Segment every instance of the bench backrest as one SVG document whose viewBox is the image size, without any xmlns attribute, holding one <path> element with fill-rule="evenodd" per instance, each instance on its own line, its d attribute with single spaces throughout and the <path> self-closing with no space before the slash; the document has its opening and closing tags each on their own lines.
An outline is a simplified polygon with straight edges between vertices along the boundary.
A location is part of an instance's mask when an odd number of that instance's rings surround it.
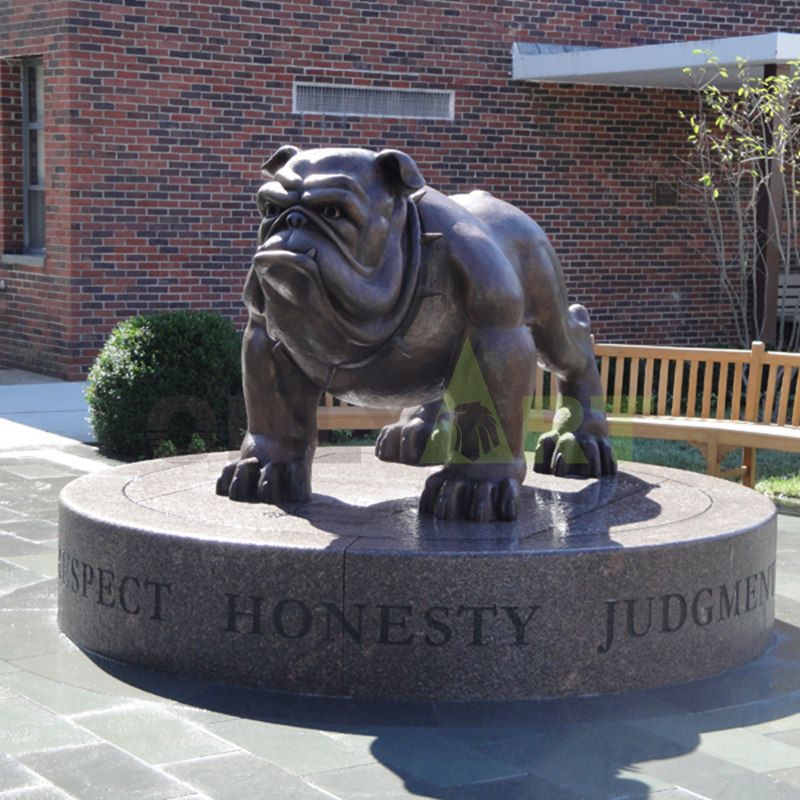
<svg viewBox="0 0 800 800">
<path fill-rule="evenodd" d="M 762 343 L 755 342 L 751 350 L 643 346 L 597 342 L 595 348 L 607 410 L 614 415 L 651 415 L 724 420 L 738 420 L 800 426 L 800 354 L 778 352 L 769 354 Z M 319 425 L 320 429 L 341 428 L 377 428 L 396 419 L 400 411 L 360 409 L 334 399 L 327 393 L 321 402 Z M 550 372 L 537 367 L 530 429 L 546 430 L 557 400 L 557 386 Z"/>
<path fill-rule="evenodd" d="M 595 344 L 595 352 L 599 359 L 602 386 L 611 414 L 634 414 L 774 423 L 780 425 L 800 425 L 800 353 L 766 353 L 763 343 L 755 342 L 751 350 L 735 350 Z"/>
</svg>

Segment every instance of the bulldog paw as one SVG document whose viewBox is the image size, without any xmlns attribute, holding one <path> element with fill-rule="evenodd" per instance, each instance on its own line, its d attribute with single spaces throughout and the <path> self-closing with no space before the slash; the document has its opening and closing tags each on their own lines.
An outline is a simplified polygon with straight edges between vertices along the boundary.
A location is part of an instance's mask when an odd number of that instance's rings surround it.
<svg viewBox="0 0 800 800">
<path fill-rule="evenodd" d="M 225 466 L 216 486 L 217 495 L 226 495 L 232 500 L 242 502 L 262 502 L 271 504 L 292 503 L 304 503 L 310 500 L 310 491 L 308 473 L 305 464 L 297 461 L 286 463 L 275 463 L 269 462 L 262 466 L 258 458 L 250 457 L 231 462 Z"/>
<path fill-rule="evenodd" d="M 553 431 L 540 437 L 535 451 L 534 468 L 536 472 L 552 474 L 562 477 L 570 476 L 599 478 L 605 475 L 615 475 L 617 466 L 610 440 L 607 436 L 578 431 L 574 433 L 562 433 Z"/>
<path fill-rule="evenodd" d="M 420 513 L 433 515 L 436 519 L 447 520 L 464 520 L 478 522 L 490 522 L 498 519 L 508 521 L 516 519 L 519 505 L 520 481 L 513 477 L 502 477 L 495 479 L 484 477 L 475 480 L 466 475 L 461 475 L 454 467 L 447 467 L 428 478 L 420 501 Z"/>
</svg>

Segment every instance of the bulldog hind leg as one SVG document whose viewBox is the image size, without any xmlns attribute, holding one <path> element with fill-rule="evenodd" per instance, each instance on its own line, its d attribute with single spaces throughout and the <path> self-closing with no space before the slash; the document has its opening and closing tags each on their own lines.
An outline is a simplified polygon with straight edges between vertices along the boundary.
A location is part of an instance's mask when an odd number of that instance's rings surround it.
<svg viewBox="0 0 800 800">
<path fill-rule="evenodd" d="M 542 359 L 558 379 L 558 404 L 551 431 L 541 436 L 538 442 L 534 462 L 534 469 L 538 472 L 555 474 L 560 476 L 597 477 L 615 474 L 617 467 L 610 439 L 604 408 L 604 397 L 593 352 L 588 313 L 583 306 L 576 304 L 568 308 L 562 324 L 535 333 Z"/>
<path fill-rule="evenodd" d="M 412 465 L 420 465 L 434 431 L 435 423 L 441 407 L 441 399 L 420 406 L 408 408 L 403 411 L 398 422 L 385 426 L 381 431 L 377 439 L 375 449 L 376 456 L 382 461 L 402 463 Z M 440 462 L 430 461 L 431 465 Z"/>
</svg>

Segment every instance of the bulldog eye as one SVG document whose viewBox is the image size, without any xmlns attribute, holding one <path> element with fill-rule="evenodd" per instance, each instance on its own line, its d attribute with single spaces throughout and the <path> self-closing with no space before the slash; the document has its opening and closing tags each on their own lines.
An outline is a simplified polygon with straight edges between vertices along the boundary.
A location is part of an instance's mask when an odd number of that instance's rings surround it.
<svg viewBox="0 0 800 800">
<path fill-rule="evenodd" d="M 322 214 L 326 219 L 333 220 L 339 219 L 342 215 L 341 210 L 338 206 L 330 204 L 332 205 L 326 205 L 322 210 Z"/>
</svg>

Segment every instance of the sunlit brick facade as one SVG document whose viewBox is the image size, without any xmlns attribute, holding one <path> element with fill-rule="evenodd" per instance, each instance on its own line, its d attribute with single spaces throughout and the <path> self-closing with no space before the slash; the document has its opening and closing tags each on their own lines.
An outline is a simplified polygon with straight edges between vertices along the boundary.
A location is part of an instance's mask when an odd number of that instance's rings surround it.
<svg viewBox="0 0 800 800">
<path fill-rule="evenodd" d="M 516 83 L 510 79 L 512 43 L 523 42 L 612 47 L 799 29 L 795 0 L 760 2 L 589 2 L 366 0 L 172 2 L 167 0 L 0 0 L 0 232 L 4 256 L 0 265 L 0 366 L 26 367 L 69 378 L 81 378 L 114 322 L 133 314 L 178 307 L 213 308 L 242 322 L 241 292 L 258 221 L 254 201 L 262 160 L 283 143 L 307 146 L 352 144 L 405 149 L 416 159 L 431 184 L 447 192 L 484 188 L 524 208 L 544 227 L 561 255 L 572 298 L 590 306 L 597 339 L 648 343 L 731 344 L 714 272 L 702 258 L 706 243 L 694 210 L 684 203 L 662 206 L 654 202 L 656 185 L 675 183 L 685 135 L 676 111 L 693 103 L 688 92 Z M 454 119 L 432 120 L 294 113 L 293 84 L 299 82 L 454 91 Z M 21 57 L 41 57 L 43 68 L 46 216 L 46 254 L 23 254 Z"/>
</svg>

